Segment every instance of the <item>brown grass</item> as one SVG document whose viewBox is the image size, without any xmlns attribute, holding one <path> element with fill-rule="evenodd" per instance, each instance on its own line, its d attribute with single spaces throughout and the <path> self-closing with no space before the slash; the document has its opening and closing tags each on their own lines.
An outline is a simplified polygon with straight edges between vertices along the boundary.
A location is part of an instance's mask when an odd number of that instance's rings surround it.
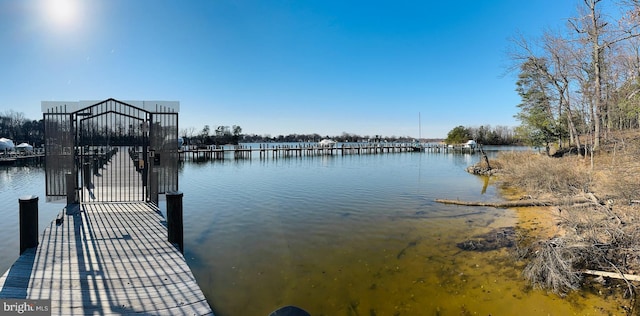
<svg viewBox="0 0 640 316">
<path fill-rule="evenodd" d="M 508 152 L 500 155 L 497 160 L 503 168 L 501 175 L 501 180 L 505 185 L 519 188 L 531 195 L 536 197 L 547 196 L 564 196 L 576 194 L 589 191 L 591 183 L 591 176 L 588 168 L 585 164 L 584 160 L 576 156 L 560 159 L 548 157 L 546 155 L 530 152 Z"/>
<path fill-rule="evenodd" d="M 568 199 L 577 195 L 595 198 L 595 203 L 577 205 L 568 203 L 559 207 L 554 223 L 560 228 L 559 233 L 551 237 L 525 238 L 526 243 L 515 248 L 523 250 L 519 255 L 528 262 L 523 274 L 533 286 L 547 289 L 561 295 L 581 287 L 586 279 L 581 271 L 587 269 L 630 274 L 640 274 L 640 204 L 633 201 L 640 200 L 640 131 L 614 135 L 594 157 L 592 166 L 591 157 L 569 156 L 554 158 L 535 153 L 519 152 L 502 154 L 497 159 L 503 168 L 500 174 L 500 180 L 506 187 L 515 187 L 534 198 L 555 197 Z M 628 282 L 621 287 L 629 297 L 635 297 L 635 286 Z"/>
<path fill-rule="evenodd" d="M 594 191 L 596 191 L 602 196 L 621 201 L 628 202 L 635 199 L 640 199 L 640 182 L 638 178 L 640 175 L 640 140 L 636 141 L 626 141 L 613 140 L 606 148 L 606 152 L 599 155 L 595 161 L 594 168 Z"/>
</svg>

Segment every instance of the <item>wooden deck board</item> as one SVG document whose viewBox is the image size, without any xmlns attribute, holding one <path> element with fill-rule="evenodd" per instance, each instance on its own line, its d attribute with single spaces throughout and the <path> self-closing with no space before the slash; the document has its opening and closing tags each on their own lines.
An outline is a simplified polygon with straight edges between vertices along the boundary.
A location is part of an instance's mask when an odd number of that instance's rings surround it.
<svg viewBox="0 0 640 316">
<path fill-rule="evenodd" d="M 180 251 L 167 241 L 167 232 L 162 215 L 154 208 L 144 203 L 112 203 L 106 204 L 91 203 L 82 205 L 76 210 L 69 209 L 63 223 L 57 226 L 54 220 L 45 230 L 37 248 L 28 249 L 0 279 L 0 298 L 51 299 L 52 314 L 77 315 L 97 314 L 104 315 L 142 314 L 165 315 L 213 315 L 212 311 Z"/>
</svg>

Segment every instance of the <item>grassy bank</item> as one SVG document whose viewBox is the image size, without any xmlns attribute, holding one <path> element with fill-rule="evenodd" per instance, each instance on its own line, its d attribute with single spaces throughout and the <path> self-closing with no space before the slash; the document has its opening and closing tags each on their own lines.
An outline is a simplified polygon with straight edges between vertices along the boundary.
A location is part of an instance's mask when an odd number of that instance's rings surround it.
<svg viewBox="0 0 640 316">
<path fill-rule="evenodd" d="M 556 206 L 540 208 L 528 212 L 520 226 L 522 234 L 515 251 L 518 259 L 525 263 L 524 274 L 533 287 L 549 290 L 561 296 L 576 290 L 594 290 L 605 295 L 622 296 L 630 300 L 627 309 L 629 313 L 637 314 L 639 310 L 636 298 L 638 282 L 631 279 L 640 274 L 640 180 L 640 132 L 615 135 L 611 138 L 593 158 L 573 155 L 555 158 L 535 153 L 503 153 L 496 159 L 495 165 L 500 165 L 499 182 L 504 188 L 518 188 L 518 194 L 511 189 L 507 192 L 515 199 L 550 200 L 560 201 Z M 593 275 L 593 271 L 614 273 L 606 277 Z M 583 198 L 583 202 L 576 202 L 576 197 Z"/>
</svg>

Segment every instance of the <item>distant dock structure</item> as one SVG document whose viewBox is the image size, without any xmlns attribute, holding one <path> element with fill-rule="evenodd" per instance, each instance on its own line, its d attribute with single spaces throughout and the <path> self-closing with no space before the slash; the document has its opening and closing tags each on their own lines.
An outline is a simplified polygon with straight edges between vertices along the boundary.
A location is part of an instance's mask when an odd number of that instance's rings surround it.
<svg viewBox="0 0 640 316">
<path fill-rule="evenodd" d="M 428 153 L 459 153 L 472 154 L 476 152 L 476 148 L 461 146 L 448 146 L 444 144 L 391 143 L 359 143 L 351 144 L 345 143 L 334 146 L 322 146 L 315 144 L 267 144 L 269 143 L 255 146 L 245 145 L 223 146 L 207 145 L 209 146 L 191 146 L 185 145 L 179 152 L 180 161 L 220 160 L 229 159 L 251 159 L 255 154 L 261 159 L 293 158 L 298 157 L 327 156 L 365 155 L 380 154 L 425 152 Z"/>
<path fill-rule="evenodd" d="M 5 165 L 13 166 L 34 165 L 32 164 L 38 165 L 44 163 L 45 155 L 43 150 L 39 150 L 34 152 L 22 153 L 18 153 L 14 152 L 6 154 L 0 154 L 0 166 Z"/>
</svg>

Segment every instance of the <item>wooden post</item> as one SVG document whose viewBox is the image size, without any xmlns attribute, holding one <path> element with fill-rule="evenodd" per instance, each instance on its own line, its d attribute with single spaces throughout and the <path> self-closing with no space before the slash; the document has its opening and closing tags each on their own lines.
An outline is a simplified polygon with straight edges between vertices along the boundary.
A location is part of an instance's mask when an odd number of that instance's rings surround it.
<svg viewBox="0 0 640 316">
<path fill-rule="evenodd" d="M 168 241 L 172 243 L 177 244 L 181 252 L 184 253 L 183 240 L 183 205 L 182 201 L 183 197 L 183 193 L 179 191 L 173 191 L 166 194 L 167 210 L 167 219 L 168 237 Z"/>
<path fill-rule="evenodd" d="M 77 204 L 78 202 L 76 191 L 76 178 L 75 173 L 66 173 L 65 176 L 66 186 L 67 200 L 67 204 Z"/>
<path fill-rule="evenodd" d="M 149 180 L 149 201 L 157 206 L 159 206 L 159 192 L 158 175 L 158 171 L 154 170 L 150 173 Z"/>
<path fill-rule="evenodd" d="M 94 156 L 93 161 L 93 166 L 92 164 L 93 169 L 93 173 L 94 175 L 98 175 L 99 173 L 99 165 L 98 158 Z"/>
<path fill-rule="evenodd" d="M 38 197 L 34 195 L 19 197 L 19 215 L 20 237 L 20 255 L 23 254 L 26 249 L 30 248 L 37 247 L 38 243 Z"/>
<path fill-rule="evenodd" d="M 84 184 L 85 188 L 89 189 L 91 185 L 91 181 L 92 177 L 91 172 L 91 168 L 90 163 L 86 162 L 83 165 L 83 176 Z"/>
</svg>

